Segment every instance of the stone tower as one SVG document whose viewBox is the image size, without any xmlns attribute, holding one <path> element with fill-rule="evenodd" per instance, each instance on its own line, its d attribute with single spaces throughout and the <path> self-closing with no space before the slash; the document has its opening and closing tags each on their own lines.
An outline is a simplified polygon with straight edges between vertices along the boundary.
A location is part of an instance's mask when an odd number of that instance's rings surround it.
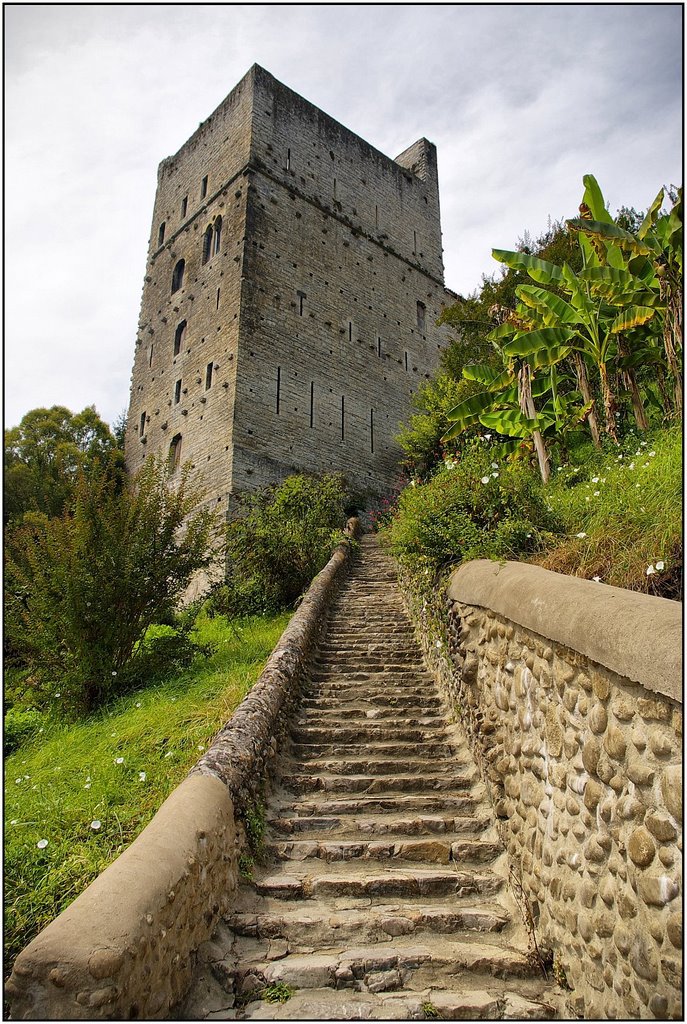
<svg viewBox="0 0 687 1024">
<path fill-rule="evenodd" d="M 198 472 L 208 502 L 230 514 L 232 494 L 280 480 L 294 470 L 343 472 L 356 492 L 383 493 L 397 481 L 400 450 L 393 440 L 400 422 L 408 417 L 412 392 L 435 370 L 447 336 L 434 325 L 443 305 L 456 297 L 444 289 L 435 145 L 422 138 L 392 161 L 255 65 L 177 153 L 160 164 L 133 373 L 126 437 L 127 466 L 135 473 L 148 453 L 165 454 L 173 468 L 190 460 Z"/>
</svg>

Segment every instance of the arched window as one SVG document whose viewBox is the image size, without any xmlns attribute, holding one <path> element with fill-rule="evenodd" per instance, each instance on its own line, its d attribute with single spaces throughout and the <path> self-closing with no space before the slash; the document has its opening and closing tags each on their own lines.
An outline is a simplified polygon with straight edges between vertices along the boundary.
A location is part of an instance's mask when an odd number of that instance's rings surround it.
<svg viewBox="0 0 687 1024">
<path fill-rule="evenodd" d="M 221 242 L 222 218 L 223 217 L 219 216 L 214 220 L 214 233 L 212 249 L 212 254 L 214 255 L 219 254 Z"/>
<path fill-rule="evenodd" d="M 203 245 L 202 262 L 203 264 L 207 263 L 211 256 L 212 251 L 213 225 L 208 225 L 203 236 Z"/>
<path fill-rule="evenodd" d="M 174 472 L 181 464 L 182 434 L 177 434 L 172 438 L 169 449 L 168 462 L 168 468 L 170 472 Z"/>
<path fill-rule="evenodd" d="M 171 291 L 172 295 L 182 287 L 185 267 L 185 263 L 184 259 L 180 259 L 175 266 L 173 271 Z"/>
<path fill-rule="evenodd" d="M 180 352 L 185 339 L 187 325 L 187 321 L 183 320 L 176 328 L 174 342 L 174 356 L 177 356 Z"/>
</svg>

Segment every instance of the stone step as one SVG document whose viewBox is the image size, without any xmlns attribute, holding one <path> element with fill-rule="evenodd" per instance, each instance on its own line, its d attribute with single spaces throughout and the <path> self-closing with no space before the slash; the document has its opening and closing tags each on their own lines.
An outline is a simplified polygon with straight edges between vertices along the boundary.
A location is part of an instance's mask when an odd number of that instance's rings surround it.
<svg viewBox="0 0 687 1024">
<path fill-rule="evenodd" d="M 300 761 L 331 757 L 359 757 L 361 753 L 361 744 L 341 742 L 311 744 L 295 743 L 291 745 L 291 753 L 294 759 Z M 439 744 L 431 742 L 422 744 L 415 744 L 411 750 L 419 756 L 431 755 L 435 758 L 450 758 L 461 764 L 472 763 L 467 750 L 459 744 L 447 742 Z M 366 742 L 363 749 L 373 759 L 394 758 L 408 753 L 408 745 L 404 743 L 391 741 Z"/>
<path fill-rule="evenodd" d="M 423 814 L 401 817 L 397 811 L 393 814 L 363 815 L 333 815 L 269 818 L 267 823 L 272 834 L 287 835 L 306 833 L 310 836 L 317 834 L 328 836 L 343 832 L 347 838 L 354 840 L 380 836 L 429 836 L 451 834 L 459 835 L 478 834 L 485 831 L 492 824 L 487 816 L 469 816 L 461 817 L 442 814 L 431 815 Z"/>
<path fill-rule="evenodd" d="M 328 743 L 335 740 L 363 742 L 391 739 L 413 743 L 436 740 L 440 741 L 445 740 L 446 727 L 443 723 L 438 726 L 409 727 L 395 728 L 390 736 L 390 729 L 374 724 L 362 723 L 358 726 L 340 727 L 292 726 L 291 737 L 296 743 Z"/>
<path fill-rule="evenodd" d="M 225 917 L 226 925 L 237 935 L 261 939 L 286 939 L 291 953 L 306 948 L 331 946 L 333 938 L 337 943 L 366 943 L 388 942 L 390 938 L 411 934 L 416 935 L 423 933 L 452 934 L 466 932 L 499 933 L 510 924 L 510 917 L 496 905 L 483 902 L 478 906 L 463 903 L 412 899 L 402 902 L 379 901 L 369 906 L 336 906 L 342 901 L 295 904 L 263 897 L 257 900 L 239 901 L 237 910 Z M 243 909 L 243 902 L 250 902 L 250 907 Z"/>
<path fill-rule="evenodd" d="M 389 687 L 400 694 L 415 692 L 419 694 L 427 693 L 436 696 L 436 685 L 429 671 L 419 669 L 390 671 L 344 670 L 335 666 L 311 671 L 311 684 L 308 688 L 308 693 L 326 696 L 328 687 L 336 693 L 346 688 L 352 692 L 363 693 L 363 684 L 370 687 L 372 692 L 377 692 L 380 687 Z"/>
<path fill-rule="evenodd" d="M 467 816 L 475 812 L 480 807 L 480 800 L 471 794 L 460 795 L 441 793 L 432 794 L 404 793 L 384 794 L 367 795 L 363 794 L 349 799 L 306 799 L 281 805 L 282 813 L 292 812 L 301 817 L 339 815 L 406 813 L 410 811 L 434 812 Z"/>
<path fill-rule="evenodd" d="M 386 713 L 393 714 L 398 708 L 407 709 L 410 714 L 425 709 L 441 710 L 443 705 L 440 696 L 432 693 L 417 695 L 410 693 L 393 694 L 380 690 L 378 693 L 361 691 L 346 699 L 342 697 L 313 696 L 309 695 L 304 698 L 301 706 L 304 710 L 319 709 L 322 714 L 338 711 L 344 711 L 362 709 L 369 709 Z"/>
<path fill-rule="evenodd" d="M 234 947 L 241 959 L 234 973 L 236 988 L 240 996 L 245 987 L 254 990 L 254 983 L 245 981 L 252 976 L 266 985 L 286 984 L 298 989 L 355 987 L 360 981 L 369 990 L 378 981 L 390 988 L 421 989 L 442 982 L 475 980 L 475 975 L 508 979 L 533 977 L 535 969 L 529 959 L 521 952 L 497 941 L 486 942 L 480 937 L 460 939 L 448 938 L 442 935 L 423 935 L 421 942 L 412 937 L 401 936 L 391 942 L 309 954 L 289 953 L 277 961 L 267 959 L 270 949 L 269 941 L 250 939 L 238 939 Z M 395 972 L 395 976 L 379 978 L 385 972 Z"/>
<path fill-rule="evenodd" d="M 440 838 L 391 836 L 381 839 L 353 839 L 332 838 L 325 840 L 310 838 L 302 840 L 269 840 L 263 845 L 266 855 L 276 861 L 303 861 L 313 859 L 320 859 L 328 862 L 358 860 L 409 861 L 442 864 L 453 862 L 463 865 L 489 863 L 502 854 L 503 848 L 499 842 L 466 839 L 452 835 L 445 835 Z"/>
<path fill-rule="evenodd" d="M 333 730 L 336 736 L 341 728 L 365 730 L 369 726 L 377 726 L 384 729 L 388 737 L 392 738 L 400 730 L 411 728 L 439 728 L 444 729 L 446 725 L 445 716 L 435 713 L 428 715 L 408 714 L 406 709 L 398 710 L 395 715 L 379 716 L 373 711 L 367 713 L 341 712 L 324 716 L 319 715 L 316 709 L 311 709 L 307 714 L 293 721 L 293 727 L 300 729 L 305 728 L 314 728 L 324 730 Z"/>
<path fill-rule="evenodd" d="M 430 868 L 420 865 L 375 867 L 371 864 L 355 864 L 347 862 L 329 864 L 315 861 L 300 865 L 291 862 L 288 867 L 261 872 L 253 883 L 258 894 L 281 899 L 312 899 L 335 897 L 359 898 L 377 896 L 405 897 L 454 895 L 459 896 L 482 895 L 491 896 L 503 889 L 503 879 L 488 869 L 461 871 L 454 867 Z"/>
<path fill-rule="evenodd" d="M 553 1002 L 547 1002 L 543 995 L 538 999 L 526 998 L 503 987 L 493 987 L 497 982 L 491 981 L 489 990 L 464 988 L 452 990 L 401 991 L 383 990 L 378 991 L 324 988 L 296 990 L 289 1000 L 280 1005 L 259 1000 L 246 1003 L 236 1015 L 236 1019 L 318 1021 L 379 1020 L 383 1021 L 440 1019 L 445 1020 L 552 1020 L 555 1013 Z M 381 984 L 393 983 L 393 975 L 389 982 L 381 978 Z M 212 1019 L 235 1019 L 214 1015 Z M 375 990 L 380 981 L 371 982 Z"/>
<path fill-rule="evenodd" d="M 476 780 L 475 776 L 462 776 L 457 773 L 442 775 L 381 775 L 377 776 L 284 774 L 279 779 L 281 786 L 291 792 L 300 793 L 326 792 L 331 793 L 350 793 L 391 796 L 411 792 L 417 795 L 431 793 L 453 793 L 457 790 L 469 789 Z"/>
<path fill-rule="evenodd" d="M 392 776 L 409 774 L 442 775 L 453 774 L 470 765 L 468 761 L 461 763 L 453 758 L 449 759 L 410 757 L 399 760 L 389 757 L 377 760 L 372 758 L 360 760 L 355 757 L 326 759 L 314 757 L 301 761 L 288 760 L 289 770 L 296 774 L 349 775 L 363 776 L 367 774 Z M 358 752 L 358 758 L 366 750 L 363 746 Z"/>
</svg>

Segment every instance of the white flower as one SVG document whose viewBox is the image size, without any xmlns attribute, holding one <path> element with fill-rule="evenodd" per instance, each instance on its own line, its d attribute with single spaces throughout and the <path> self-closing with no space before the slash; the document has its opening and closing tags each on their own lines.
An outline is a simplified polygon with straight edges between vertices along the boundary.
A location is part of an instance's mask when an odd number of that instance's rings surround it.
<svg viewBox="0 0 687 1024">
<path fill-rule="evenodd" d="M 85 789 L 88 790 L 91 788 L 91 783 L 86 783 L 84 786 Z"/>
<path fill-rule="evenodd" d="M 15 784 L 19 785 L 22 781 L 22 778 L 20 777 L 16 779 L 15 780 Z"/>
<path fill-rule="evenodd" d="M 493 478 L 497 478 L 499 477 L 499 473 L 497 471 L 493 471 L 491 475 Z"/>
<path fill-rule="evenodd" d="M 601 582 L 601 578 L 599 576 L 595 576 L 591 578 L 594 580 L 592 581 L 598 582 L 596 583 Z"/>
<path fill-rule="evenodd" d="M 576 534 L 576 536 L 577 538 L 582 539 L 586 537 L 587 536 L 586 532 L 580 532 Z"/>
<path fill-rule="evenodd" d="M 90 824 L 90 828 L 96 831 L 100 829 L 101 828 L 101 824 L 100 820 L 95 819 L 97 820 L 93 820 Z"/>
<path fill-rule="evenodd" d="M 197 748 L 200 751 L 204 751 L 205 747 L 203 746 L 205 745 L 199 744 Z"/>
<path fill-rule="evenodd" d="M 140 702 L 136 702 L 135 706 L 138 708 L 140 708 L 142 707 L 142 703 Z"/>
<path fill-rule="evenodd" d="M 531 538 L 531 533 L 529 533 L 525 536 L 528 538 Z"/>
<path fill-rule="evenodd" d="M 442 641 L 438 640 L 436 642 L 436 648 L 439 649 L 443 646 Z"/>
<path fill-rule="evenodd" d="M 628 468 L 632 470 L 633 468 L 634 470 L 635 466 L 634 462 L 631 462 Z"/>
<path fill-rule="evenodd" d="M 46 839 L 42 839 L 37 842 L 37 848 L 42 850 L 42 849 L 46 848 L 48 844 L 48 840 Z"/>
<path fill-rule="evenodd" d="M 484 439 L 488 441 L 489 440 L 491 439 L 491 435 L 490 433 L 484 435 Z"/>
<path fill-rule="evenodd" d="M 586 496 L 585 499 L 586 502 L 589 502 L 590 501 L 590 497 L 588 496 Z"/>
<path fill-rule="evenodd" d="M 653 574 L 655 574 L 656 571 L 653 564 L 651 564 L 647 567 L 646 571 L 646 575 L 649 576 Z"/>
<path fill-rule="evenodd" d="M 139 781 L 144 782 L 146 781 L 146 772 L 142 771 L 139 771 Z"/>
<path fill-rule="evenodd" d="M 120 757 L 116 758 L 114 763 L 118 764 L 122 764 L 124 763 L 124 759 L 123 757 Z"/>
<path fill-rule="evenodd" d="M 60 694 L 59 692 L 55 694 L 55 698 L 60 698 L 61 696 L 61 692 Z"/>
<path fill-rule="evenodd" d="M 599 477 L 593 477 L 592 479 L 592 483 L 598 483 L 599 481 Z"/>
<path fill-rule="evenodd" d="M 657 561 L 656 566 L 656 570 L 658 571 L 662 571 L 665 567 L 665 563 L 661 560 L 662 561 Z"/>
<path fill-rule="evenodd" d="M 498 469 L 498 464 L 494 462 L 491 463 L 491 468 L 496 469 Z"/>
<path fill-rule="evenodd" d="M 18 824 L 18 820 L 16 819 L 12 819 L 10 822 L 11 825 L 16 825 Z"/>
<path fill-rule="evenodd" d="M 165 754 L 165 758 L 167 758 L 173 756 L 173 751 L 169 751 Z"/>
<path fill-rule="evenodd" d="M 490 480 L 490 476 L 486 476 L 481 478 L 481 483 L 484 484 L 488 484 Z"/>
<path fill-rule="evenodd" d="M 649 464 L 648 462 L 643 464 L 643 468 L 646 468 L 650 465 Z"/>
<path fill-rule="evenodd" d="M 600 495 L 600 490 L 599 492 L 598 490 L 593 492 L 595 497 Z"/>
<path fill-rule="evenodd" d="M 656 452 L 652 450 L 648 453 L 649 457 L 655 457 L 656 453 Z"/>
<path fill-rule="evenodd" d="M 91 782 L 91 777 L 89 776 L 86 777 L 86 782 Z"/>
<path fill-rule="evenodd" d="M 111 674 L 114 678 L 117 674 L 117 672 L 113 670 Z"/>
</svg>

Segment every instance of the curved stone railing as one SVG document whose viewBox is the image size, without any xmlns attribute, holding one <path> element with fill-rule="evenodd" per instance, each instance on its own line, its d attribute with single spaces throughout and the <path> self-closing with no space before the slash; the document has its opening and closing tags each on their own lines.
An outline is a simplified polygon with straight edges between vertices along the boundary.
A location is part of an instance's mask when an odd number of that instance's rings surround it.
<svg viewBox="0 0 687 1024">
<path fill-rule="evenodd" d="M 448 607 L 439 608 L 405 590 L 429 661 L 444 684 L 452 704 L 465 727 L 491 797 L 510 860 L 527 893 L 539 943 L 554 950 L 557 976 L 565 975 L 571 987 L 570 1008 L 586 1018 L 681 1018 L 682 940 L 681 888 L 682 748 L 682 605 L 523 564 L 475 561 L 455 570 L 448 584 Z"/>
<path fill-rule="evenodd" d="M 338 546 L 325 568 L 315 578 L 253 688 L 186 779 L 174 791 L 130 847 L 20 953 L 5 988 L 13 1019 L 164 1019 L 186 993 L 191 980 L 196 949 L 211 936 L 219 920 L 229 911 L 237 883 L 242 811 L 250 804 L 277 751 L 277 738 L 291 703 L 295 701 L 326 618 L 326 611 L 341 582 L 352 551 L 349 538 Z M 348 538 L 356 536 L 359 521 L 352 519 L 347 525 Z"/>
</svg>

